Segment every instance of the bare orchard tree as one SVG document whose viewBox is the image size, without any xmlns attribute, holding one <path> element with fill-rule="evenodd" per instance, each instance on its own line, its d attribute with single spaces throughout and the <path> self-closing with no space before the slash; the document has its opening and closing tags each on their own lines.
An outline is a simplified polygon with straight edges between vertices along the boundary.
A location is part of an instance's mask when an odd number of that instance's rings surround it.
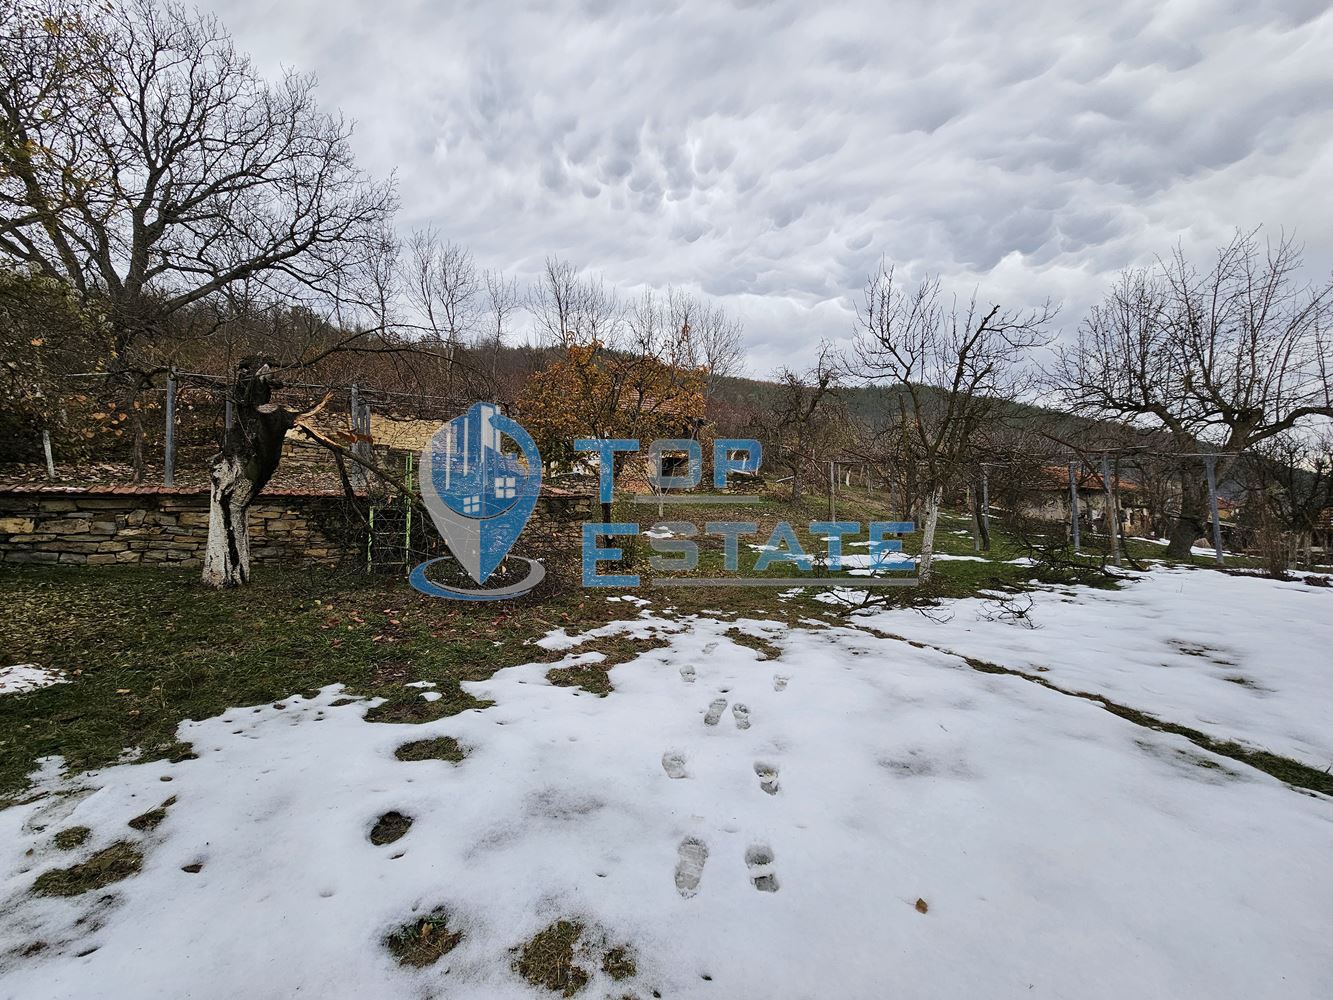
<svg viewBox="0 0 1333 1000">
<path fill-rule="evenodd" d="M 997 304 L 981 307 L 975 296 L 965 303 L 945 296 L 937 279 L 928 278 L 912 287 L 898 280 L 892 266 L 885 263 L 868 279 L 858 311 L 859 330 L 847 362 L 852 373 L 868 383 L 896 387 L 902 404 L 898 417 L 902 437 L 920 471 L 920 485 L 926 501 L 919 575 L 923 582 L 930 578 L 934 536 L 945 489 L 958 484 L 969 468 L 987 424 L 1000 420 L 1011 402 L 1024 398 L 1034 381 L 1028 352 L 1047 342 L 1046 330 L 1055 312 L 1049 303 L 1032 310 L 1009 310 Z"/>
<path fill-rule="evenodd" d="M 1256 232 L 1236 233 L 1205 271 L 1194 266 L 1179 248 L 1152 268 L 1126 271 L 1085 321 L 1077 343 L 1060 351 L 1052 373 L 1054 383 L 1071 406 L 1083 413 L 1128 420 L 1144 428 L 1168 433 L 1178 453 L 1217 452 L 1216 476 L 1224 477 L 1239 454 L 1270 438 L 1333 415 L 1333 282 L 1302 282 L 1302 250 L 1288 237 L 1262 244 Z M 1210 513 L 1203 464 L 1196 458 L 1179 459 L 1180 512 L 1171 530 L 1168 556 L 1187 559 L 1194 540 L 1204 534 Z"/>
<path fill-rule="evenodd" d="M 816 363 L 803 373 L 784 367 L 773 376 L 778 387 L 767 413 L 763 415 L 754 432 L 773 450 L 776 463 L 790 474 L 792 503 L 798 503 L 802 496 L 803 477 L 818 467 L 822 452 L 831 453 L 836 442 L 838 426 L 837 393 L 840 377 L 838 367 L 828 345 L 821 345 Z"/>
</svg>

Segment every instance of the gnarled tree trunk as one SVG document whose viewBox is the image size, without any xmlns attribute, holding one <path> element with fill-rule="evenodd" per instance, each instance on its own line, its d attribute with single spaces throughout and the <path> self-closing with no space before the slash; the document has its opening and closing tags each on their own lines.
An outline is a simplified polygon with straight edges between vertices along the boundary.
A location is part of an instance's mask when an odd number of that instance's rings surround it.
<svg viewBox="0 0 1333 1000">
<path fill-rule="evenodd" d="M 274 386 L 269 365 L 261 358 L 246 358 L 240 363 L 234 392 L 235 422 L 225 435 L 221 451 L 210 459 L 210 503 L 209 532 L 202 575 L 203 583 L 219 588 L 239 586 L 248 583 L 250 554 L 247 511 L 277 469 L 286 432 L 295 425 L 297 417 L 284 408 L 269 401 Z"/>
<path fill-rule="evenodd" d="M 257 491 L 246 476 L 244 464 L 235 456 L 220 452 L 210 460 L 210 476 L 211 484 L 208 540 L 204 558 L 202 580 L 207 585 L 220 588 L 242 586 L 248 582 L 250 553 L 248 525 L 248 509 Z"/>
<path fill-rule="evenodd" d="M 1195 541 L 1206 534 L 1210 515 L 1207 482 L 1199 472 L 1191 468 L 1181 470 L 1181 507 L 1179 515 L 1172 524 L 1166 556 L 1173 559 L 1188 560 Z"/>
</svg>

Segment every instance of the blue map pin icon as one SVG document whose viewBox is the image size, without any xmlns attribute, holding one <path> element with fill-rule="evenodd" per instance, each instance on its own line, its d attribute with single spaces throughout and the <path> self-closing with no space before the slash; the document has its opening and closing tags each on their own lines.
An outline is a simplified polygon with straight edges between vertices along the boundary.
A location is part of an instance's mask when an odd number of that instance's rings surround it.
<svg viewBox="0 0 1333 1000">
<path fill-rule="evenodd" d="M 476 403 L 465 413 L 441 426 L 421 453 L 421 488 L 424 505 L 452 553 L 477 584 L 484 583 L 509 553 L 535 508 L 541 487 L 541 464 L 539 452 L 527 431 L 492 404 Z"/>
</svg>

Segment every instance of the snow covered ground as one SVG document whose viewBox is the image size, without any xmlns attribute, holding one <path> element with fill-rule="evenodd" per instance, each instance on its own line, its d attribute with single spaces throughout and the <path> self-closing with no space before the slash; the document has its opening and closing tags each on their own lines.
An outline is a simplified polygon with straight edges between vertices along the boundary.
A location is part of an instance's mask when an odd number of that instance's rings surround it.
<svg viewBox="0 0 1333 1000">
<path fill-rule="evenodd" d="M 1252 740 L 1315 763 L 1328 759 L 1333 593 L 1205 573 L 1153 572 L 1121 593 L 1051 591 L 1038 597 L 1036 630 L 976 620 L 979 603 L 959 602 L 943 626 L 912 614 L 876 615 L 870 624 L 932 644 L 921 648 L 854 628 L 789 631 L 773 622 L 738 623 L 782 647 L 774 660 L 726 636 L 738 622 L 658 618 L 650 608 L 624 626 L 670 643 L 611 670 L 615 689 L 606 699 L 546 683 L 547 664 L 516 665 L 468 688 L 496 705 L 420 726 L 365 723 L 366 702 L 341 703 L 337 688 L 181 726 L 198 760 L 124 765 L 68 779 L 52 761 L 38 782 L 49 794 L 0 815 L 0 998 L 547 997 L 513 973 L 514 949 L 557 918 L 582 921 L 589 948 L 624 944 L 634 951 L 637 975 L 613 984 L 590 957 L 587 996 L 754 998 L 1013 997 L 1333 997 L 1333 799 L 1293 790 L 1269 776 L 1020 677 L 977 672 L 936 644 L 1026 670 L 1222 735 Z M 140 874 L 68 900 L 30 895 L 34 878 L 127 838 L 144 852 Z M 400 968 L 380 942 L 391 928 L 442 905 L 463 940 L 434 966 Z M 461 763 L 395 760 L 400 744 L 447 733 L 472 751 Z M 414 819 L 402 840 L 380 847 L 367 839 L 376 818 L 393 809 Z M 82 848 L 58 852 L 53 834 L 79 824 L 94 831 Z M 132 832 L 126 822 L 175 796 L 156 829 Z M 586 658 L 575 637 L 557 633 L 546 646 Z M 1233 671 L 1253 679 L 1264 692 L 1224 680 Z"/>
<path fill-rule="evenodd" d="M 1222 739 L 1236 739 L 1323 770 L 1333 766 L 1333 590 L 1193 569 L 1156 569 L 1120 591 L 1046 589 L 1032 595 L 1031 629 L 1006 621 L 996 600 L 976 599 L 951 602 L 936 621 L 909 610 L 862 616 L 877 628 L 1011 668 L 1042 673 L 1045 679 L 1067 690 L 1095 692 L 1123 704 Z"/>
</svg>

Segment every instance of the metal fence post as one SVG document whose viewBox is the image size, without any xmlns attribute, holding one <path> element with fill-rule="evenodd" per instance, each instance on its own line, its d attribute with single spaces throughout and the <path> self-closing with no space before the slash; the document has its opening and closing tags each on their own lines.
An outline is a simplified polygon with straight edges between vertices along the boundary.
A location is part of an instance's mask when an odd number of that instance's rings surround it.
<svg viewBox="0 0 1333 1000">
<path fill-rule="evenodd" d="M 1205 458 L 1205 464 L 1212 522 L 1212 532 L 1216 561 L 1219 566 L 1224 565 L 1218 498 L 1216 484 L 1215 465 L 1216 457 L 1208 454 Z"/>
<path fill-rule="evenodd" d="M 404 482 L 408 489 L 408 494 L 404 496 L 405 518 L 404 551 L 404 563 L 410 565 L 412 514 L 412 497 L 410 492 L 412 488 L 413 460 L 413 454 L 409 451 L 405 457 L 405 473 Z"/>
<path fill-rule="evenodd" d="M 1071 534 L 1073 549 L 1076 554 L 1080 551 L 1079 506 L 1074 462 L 1069 462 L 1068 467 L 1071 509 Z"/>
<path fill-rule="evenodd" d="M 174 487 L 175 445 L 175 413 L 176 391 L 176 375 L 174 367 L 169 372 L 166 391 L 166 416 L 164 470 L 164 485 L 168 487 Z"/>
</svg>

